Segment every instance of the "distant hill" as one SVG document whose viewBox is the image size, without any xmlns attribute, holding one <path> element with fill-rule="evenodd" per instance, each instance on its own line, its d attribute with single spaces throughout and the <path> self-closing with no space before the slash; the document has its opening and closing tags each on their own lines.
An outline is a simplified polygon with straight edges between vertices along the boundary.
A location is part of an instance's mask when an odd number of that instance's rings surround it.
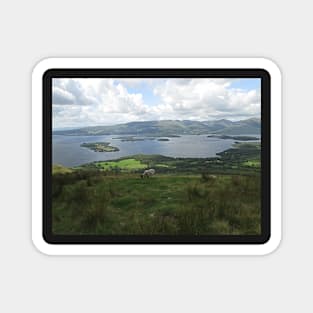
<svg viewBox="0 0 313 313">
<path fill-rule="evenodd" d="M 260 134 L 261 132 L 261 120 L 256 118 L 252 118 L 250 119 L 233 122 L 226 127 L 215 131 L 214 133 L 218 134 L 229 135 L 237 135 L 256 134 Z"/>
<path fill-rule="evenodd" d="M 162 137 L 189 134 L 210 134 L 208 133 L 226 135 L 259 135 L 261 130 L 261 123 L 260 119 L 254 118 L 234 122 L 225 119 L 210 121 L 172 120 L 151 121 L 133 122 L 109 126 L 95 126 L 79 128 L 68 130 L 57 130 L 53 131 L 53 134 L 58 135 L 76 136 L 81 135 L 85 136 L 92 135 L 129 135 Z"/>
</svg>

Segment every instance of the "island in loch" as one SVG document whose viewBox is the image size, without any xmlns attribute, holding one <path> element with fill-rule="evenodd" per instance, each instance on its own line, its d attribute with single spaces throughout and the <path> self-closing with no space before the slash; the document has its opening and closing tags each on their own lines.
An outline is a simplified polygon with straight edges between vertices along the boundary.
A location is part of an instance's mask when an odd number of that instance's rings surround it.
<svg viewBox="0 0 313 313">
<path fill-rule="evenodd" d="M 85 147 L 93 151 L 98 152 L 112 152 L 119 151 L 119 148 L 112 146 L 111 147 L 109 142 L 92 142 L 90 143 L 83 143 L 79 146 L 84 147 Z"/>
</svg>

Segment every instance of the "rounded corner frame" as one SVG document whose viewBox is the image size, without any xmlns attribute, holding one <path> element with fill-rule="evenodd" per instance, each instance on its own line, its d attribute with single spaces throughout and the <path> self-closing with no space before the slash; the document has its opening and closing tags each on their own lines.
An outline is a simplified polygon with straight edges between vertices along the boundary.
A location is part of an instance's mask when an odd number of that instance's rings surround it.
<svg viewBox="0 0 313 313">
<path fill-rule="evenodd" d="M 32 74 L 32 240 L 35 247 L 42 253 L 48 255 L 268 255 L 277 250 L 280 245 L 282 234 L 281 216 L 282 212 L 282 169 L 281 161 L 282 153 L 282 115 L 281 92 L 281 70 L 275 62 L 267 58 L 46 58 L 38 62 L 33 69 Z M 246 69 L 255 68 L 266 71 L 270 75 L 271 87 L 270 93 L 271 101 L 270 124 L 276 126 L 271 128 L 271 214 L 270 218 L 271 232 L 269 239 L 261 244 L 236 244 L 194 245 L 176 244 L 159 245 L 145 244 L 139 245 L 134 244 L 130 245 L 116 244 L 105 245 L 93 244 L 88 245 L 76 244 L 55 245 L 46 241 L 43 234 L 43 216 L 42 209 L 43 203 L 42 158 L 43 136 L 42 88 L 44 74 L 51 69 L 60 68 L 138 68 L 166 68 L 210 68 L 214 69 L 227 68 L 239 68 Z"/>
</svg>

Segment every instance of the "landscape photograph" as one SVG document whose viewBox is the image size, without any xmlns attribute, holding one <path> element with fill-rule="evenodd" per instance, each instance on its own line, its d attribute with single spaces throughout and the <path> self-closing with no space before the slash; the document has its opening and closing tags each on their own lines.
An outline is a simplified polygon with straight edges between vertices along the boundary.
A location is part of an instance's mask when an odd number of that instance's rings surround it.
<svg viewBox="0 0 313 313">
<path fill-rule="evenodd" d="M 53 78 L 52 86 L 52 233 L 58 235 L 123 235 L 212 236 L 235 235 L 261 235 L 261 80 L 254 78 L 118 78 Z"/>
</svg>

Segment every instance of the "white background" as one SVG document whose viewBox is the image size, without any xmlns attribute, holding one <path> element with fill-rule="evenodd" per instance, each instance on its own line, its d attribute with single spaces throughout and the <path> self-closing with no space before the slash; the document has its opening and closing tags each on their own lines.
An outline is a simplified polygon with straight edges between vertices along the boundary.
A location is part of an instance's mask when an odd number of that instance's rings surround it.
<svg viewBox="0 0 313 313">
<path fill-rule="evenodd" d="M 0 264 L 0 312 L 7 312 L 177 312 L 310 312 L 313 308 L 311 296 L 313 254 L 311 241 L 313 216 L 312 195 L 311 135 L 312 129 L 312 63 L 313 50 L 311 30 L 313 26 L 311 1 L 185 1 L 71 1 L 12 1 L 0 3 L 0 99 L 1 169 L 0 224 L 1 255 Z M 283 151 L 284 189 L 283 202 L 283 239 L 280 248 L 270 256 L 256 257 L 48 257 L 37 252 L 31 242 L 31 153 L 31 71 L 36 62 L 48 56 L 97 56 L 101 57 L 136 56 L 175 56 L 186 57 L 261 56 L 271 58 L 280 66 L 283 74 Z"/>
</svg>

